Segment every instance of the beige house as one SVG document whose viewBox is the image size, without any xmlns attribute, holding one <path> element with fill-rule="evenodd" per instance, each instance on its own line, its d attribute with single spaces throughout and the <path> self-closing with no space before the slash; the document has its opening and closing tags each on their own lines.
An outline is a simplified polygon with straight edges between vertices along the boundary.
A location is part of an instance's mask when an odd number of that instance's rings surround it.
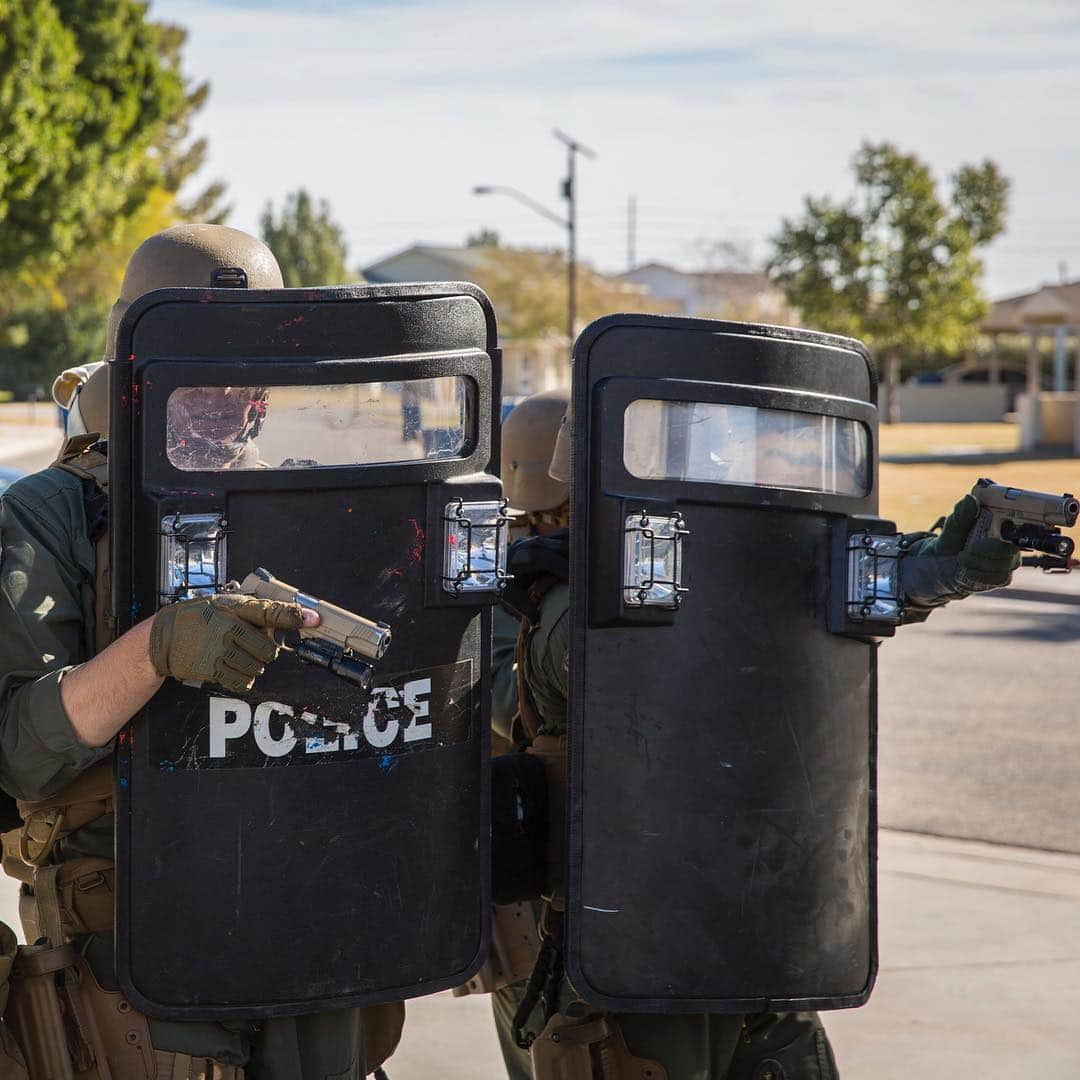
<svg viewBox="0 0 1080 1080">
<path fill-rule="evenodd" d="M 1080 331 L 1080 281 L 1055 285 L 1045 285 L 1034 291 L 997 301 L 980 328 L 991 340 L 990 377 L 993 382 L 999 379 L 998 346 L 1001 336 L 1019 336 L 1027 339 L 1027 392 L 1017 404 L 1021 425 L 1021 444 L 1026 450 L 1041 446 L 1069 446 L 1080 452 Z M 1046 392 L 1041 389 L 1041 342 L 1048 337 L 1054 341 L 1053 391 Z M 1073 356 L 1073 376 L 1069 378 L 1069 352 Z"/>
</svg>

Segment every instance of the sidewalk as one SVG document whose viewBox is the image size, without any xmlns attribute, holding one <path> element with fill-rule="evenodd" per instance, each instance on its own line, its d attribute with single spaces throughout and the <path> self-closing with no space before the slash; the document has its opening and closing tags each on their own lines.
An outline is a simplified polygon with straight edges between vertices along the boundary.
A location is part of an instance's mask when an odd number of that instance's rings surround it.
<svg viewBox="0 0 1080 1080">
<path fill-rule="evenodd" d="M 826 1014 L 825 1019 L 844 1080 L 943 1080 L 976 1075 L 982 1080 L 1026 1080 L 1030 1077 L 1080 1076 L 1080 902 L 1080 857 L 887 831 L 880 837 L 880 974 L 871 1002 L 862 1009 Z M 504 1076 L 486 996 L 455 999 L 448 993 L 410 1001 L 403 1043 L 387 1069 L 393 1080 L 482 1080 Z M 17 926 L 15 883 L 0 881 L 0 918 Z"/>
<path fill-rule="evenodd" d="M 880 973 L 871 1002 L 863 1008 L 824 1016 L 844 1080 L 943 1080 L 976 1075 L 982 1080 L 1026 1080 L 1030 1077 L 1080 1075 L 1080 857 L 883 830 L 879 847 Z M 472 1080 L 503 1075 L 485 998 L 453 999 L 446 994 L 410 1002 L 403 1044 L 387 1068 L 392 1080 Z"/>
<path fill-rule="evenodd" d="M 879 850 L 880 970 L 875 992 L 864 1009 L 827 1015 L 825 1019 L 844 1077 L 897 1080 L 976 1076 L 983 1080 L 1003 1080 L 1080 1075 L 1080 885 L 1080 856 L 882 831 Z"/>
</svg>

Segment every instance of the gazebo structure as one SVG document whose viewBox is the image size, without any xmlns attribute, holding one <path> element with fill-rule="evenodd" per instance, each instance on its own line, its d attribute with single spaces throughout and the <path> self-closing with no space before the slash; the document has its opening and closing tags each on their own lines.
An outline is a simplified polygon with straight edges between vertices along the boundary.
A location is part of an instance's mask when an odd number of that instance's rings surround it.
<svg viewBox="0 0 1080 1080">
<path fill-rule="evenodd" d="M 1021 427 L 1021 446 L 1026 450 L 1046 445 L 1071 446 L 1075 453 L 1080 454 L 1080 315 L 1080 281 L 1044 286 L 1035 291 L 997 301 L 980 328 L 991 339 L 990 380 L 996 381 L 999 338 L 1004 335 L 1026 337 L 1028 341 L 1027 364 L 1027 392 L 1018 403 Z M 1054 339 L 1053 391 L 1042 392 L 1040 342 L 1046 336 Z M 1068 363 L 1070 338 L 1073 344 L 1074 376 L 1069 392 Z"/>
</svg>

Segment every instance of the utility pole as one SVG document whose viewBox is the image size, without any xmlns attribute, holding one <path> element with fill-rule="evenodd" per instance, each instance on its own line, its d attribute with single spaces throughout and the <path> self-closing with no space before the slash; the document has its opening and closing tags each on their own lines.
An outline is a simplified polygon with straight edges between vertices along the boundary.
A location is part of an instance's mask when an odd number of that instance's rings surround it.
<svg viewBox="0 0 1080 1080">
<path fill-rule="evenodd" d="M 627 270 L 632 271 L 636 264 L 636 237 L 637 221 L 636 196 L 631 194 L 628 199 L 627 234 Z"/>
<path fill-rule="evenodd" d="M 563 218 L 521 191 L 504 185 L 478 185 L 473 187 L 473 195 L 502 194 L 511 197 L 567 231 L 568 309 L 567 331 L 571 349 L 575 336 L 576 309 L 576 209 L 575 174 L 576 155 L 580 153 L 592 159 L 596 157 L 595 152 L 557 129 L 552 134 L 567 146 L 567 175 L 561 186 L 562 195 L 568 202 L 568 215 Z"/>
<path fill-rule="evenodd" d="M 568 295 L 568 335 L 571 347 L 575 338 L 576 310 L 576 173 L 576 156 L 580 153 L 591 159 L 595 159 L 595 152 L 558 129 L 553 129 L 553 135 L 567 147 L 567 174 L 562 186 L 562 193 L 568 204 L 567 225 Z"/>
</svg>

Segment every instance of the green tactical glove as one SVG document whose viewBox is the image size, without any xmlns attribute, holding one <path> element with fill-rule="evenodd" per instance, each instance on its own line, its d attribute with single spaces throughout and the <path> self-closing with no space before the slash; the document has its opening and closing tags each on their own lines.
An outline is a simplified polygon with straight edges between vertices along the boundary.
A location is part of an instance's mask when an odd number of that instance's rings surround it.
<svg viewBox="0 0 1080 1080">
<path fill-rule="evenodd" d="M 153 618 L 148 655 L 157 673 L 183 681 L 216 683 L 227 690 L 238 693 L 250 690 L 256 677 L 264 672 L 265 665 L 277 657 L 279 650 L 273 639 L 274 630 L 298 629 L 302 623 L 302 611 L 299 605 L 241 595 L 224 594 L 178 602 L 161 608 Z"/>
<path fill-rule="evenodd" d="M 965 546 L 981 509 L 970 493 L 957 503 L 938 534 L 905 534 L 900 540 L 907 551 L 900 563 L 900 583 L 905 604 L 914 609 L 912 621 L 919 619 L 918 609 L 923 609 L 925 619 L 928 609 L 940 606 L 953 599 L 1006 586 L 1010 583 L 1012 572 L 1021 564 L 1020 548 L 1004 540 L 982 537 Z"/>
</svg>

